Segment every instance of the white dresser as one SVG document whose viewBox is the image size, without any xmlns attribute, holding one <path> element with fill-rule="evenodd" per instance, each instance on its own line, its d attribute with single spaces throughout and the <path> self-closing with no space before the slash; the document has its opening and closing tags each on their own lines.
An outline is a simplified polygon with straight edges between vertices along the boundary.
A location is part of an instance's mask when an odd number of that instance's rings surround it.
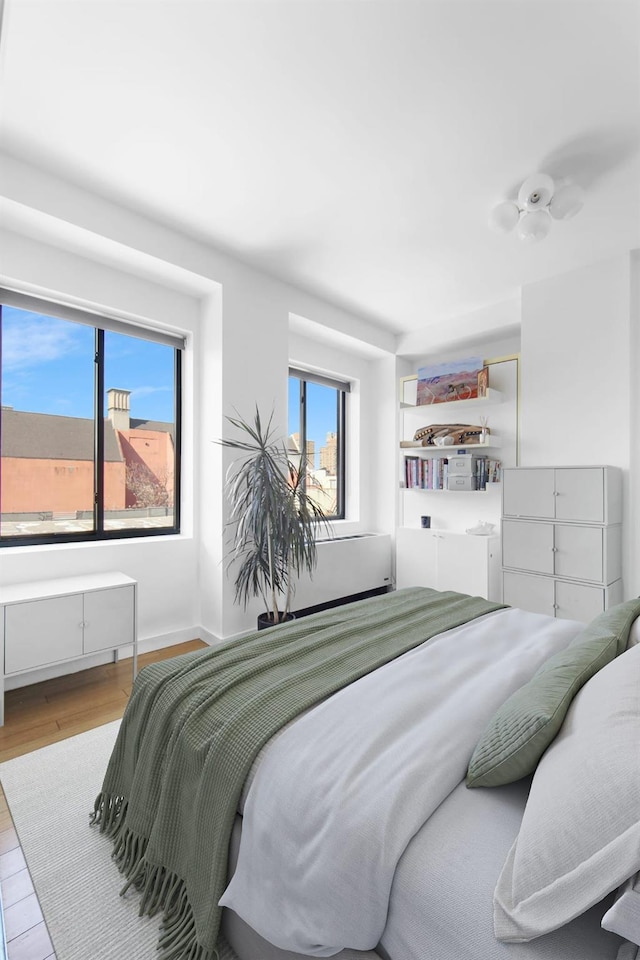
<svg viewBox="0 0 640 960">
<path fill-rule="evenodd" d="M 500 540 L 498 536 L 476 536 L 458 532 L 430 529 L 401 527 L 396 530 L 396 585 L 398 589 L 405 587 L 424 586 L 440 590 L 452 590 L 493 600 L 500 600 Z"/>
<path fill-rule="evenodd" d="M 0 588 L 0 639 L 2 643 L 2 667 L 0 697 L 0 725 L 4 724 L 4 677 L 20 675 L 45 666 L 74 660 L 105 650 L 117 651 L 122 646 L 133 645 L 133 677 L 137 669 L 137 582 L 119 571 L 42 581 L 30 581 Z"/>
<path fill-rule="evenodd" d="M 554 467 L 508 468 L 503 471 L 502 535 L 503 599 L 505 603 L 534 612 L 588 622 L 599 613 L 622 600 L 622 517 L 621 470 L 608 466 Z"/>
</svg>

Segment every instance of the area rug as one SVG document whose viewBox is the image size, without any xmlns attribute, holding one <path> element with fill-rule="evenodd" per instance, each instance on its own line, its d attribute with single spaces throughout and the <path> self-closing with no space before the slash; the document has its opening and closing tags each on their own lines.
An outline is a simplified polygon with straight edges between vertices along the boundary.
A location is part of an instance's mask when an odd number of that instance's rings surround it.
<svg viewBox="0 0 640 960">
<path fill-rule="evenodd" d="M 101 785 L 120 720 L 0 764 L 0 778 L 58 960 L 156 960 L 160 918 L 139 918 L 138 897 L 134 892 L 122 898 L 119 894 L 124 882 L 111 859 L 111 842 L 89 826 L 89 814 Z M 225 946 L 220 960 L 236 960 L 234 952 Z"/>
</svg>

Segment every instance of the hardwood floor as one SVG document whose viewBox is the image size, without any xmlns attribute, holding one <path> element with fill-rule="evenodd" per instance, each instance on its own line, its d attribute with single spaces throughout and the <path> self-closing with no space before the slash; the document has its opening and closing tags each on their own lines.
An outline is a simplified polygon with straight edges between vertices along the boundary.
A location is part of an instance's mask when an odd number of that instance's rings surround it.
<svg viewBox="0 0 640 960">
<path fill-rule="evenodd" d="M 131 660 L 127 659 L 6 692 L 5 700 L 5 726 L 0 729 L 0 761 L 4 761 L 120 718 L 124 711 L 132 687 Z M 55 960 L 55 955 L 4 795 L 0 787 L 0 878 L 8 960 Z M 192 641 L 139 656 L 139 666 L 205 647 L 201 640 Z M 3 946 L 0 942 L 0 960 L 3 956 Z"/>
</svg>

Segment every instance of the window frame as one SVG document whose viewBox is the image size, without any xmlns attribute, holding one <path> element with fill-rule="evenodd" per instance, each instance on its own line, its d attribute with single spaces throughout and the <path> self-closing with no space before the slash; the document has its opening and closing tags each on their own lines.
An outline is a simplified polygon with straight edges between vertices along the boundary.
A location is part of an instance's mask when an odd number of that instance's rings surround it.
<svg viewBox="0 0 640 960">
<path fill-rule="evenodd" d="M 2 306 L 9 306 L 58 319 L 68 320 L 93 327 L 95 333 L 94 348 L 94 397 L 93 408 L 94 430 L 94 529 L 89 531 L 52 533 L 25 536 L 3 535 L 0 528 L 0 549 L 22 546 L 33 546 L 70 543 L 98 543 L 107 541 L 177 535 L 181 532 L 182 389 L 182 356 L 185 345 L 185 336 L 167 333 L 151 326 L 139 325 L 100 314 L 0 287 L 0 393 L 2 385 Z M 174 455 L 175 459 L 174 482 L 173 525 L 156 528 L 128 528 L 108 530 L 104 528 L 104 450 L 105 446 L 104 373 L 105 356 L 104 349 L 105 330 L 163 344 L 174 349 Z M 2 461 L 0 445 L 0 508 L 1 512 Z M 0 432 L 2 425 L 2 413 L 0 409 Z"/>
<path fill-rule="evenodd" d="M 306 476 L 307 458 L 306 454 L 307 436 L 307 384 L 312 383 L 336 389 L 337 469 L 336 500 L 338 510 L 327 518 L 332 521 L 346 520 L 346 477 L 347 473 L 346 456 L 346 397 L 352 387 L 349 382 L 294 367 L 289 367 L 288 377 L 299 380 L 300 385 L 299 398 L 299 424 L 301 460 Z"/>
</svg>

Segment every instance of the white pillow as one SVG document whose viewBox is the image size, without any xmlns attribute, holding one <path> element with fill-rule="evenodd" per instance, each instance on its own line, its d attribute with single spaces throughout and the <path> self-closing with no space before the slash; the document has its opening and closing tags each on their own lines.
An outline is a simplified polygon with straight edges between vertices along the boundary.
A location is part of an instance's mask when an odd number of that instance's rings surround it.
<svg viewBox="0 0 640 960">
<path fill-rule="evenodd" d="M 499 940 L 518 942 L 533 939 L 562 926 L 617 888 L 640 869 L 640 645 L 636 645 L 607 665 L 584 686 L 573 701 L 558 736 L 541 759 L 534 776 L 519 834 L 509 853 L 494 894 L 494 931 Z"/>
<path fill-rule="evenodd" d="M 640 872 L 627 882 L 613 905 L 605 914 L 602 921 L 602 928 L 621 936 L 637 945 L 640 945 Z"/>
</svg>

